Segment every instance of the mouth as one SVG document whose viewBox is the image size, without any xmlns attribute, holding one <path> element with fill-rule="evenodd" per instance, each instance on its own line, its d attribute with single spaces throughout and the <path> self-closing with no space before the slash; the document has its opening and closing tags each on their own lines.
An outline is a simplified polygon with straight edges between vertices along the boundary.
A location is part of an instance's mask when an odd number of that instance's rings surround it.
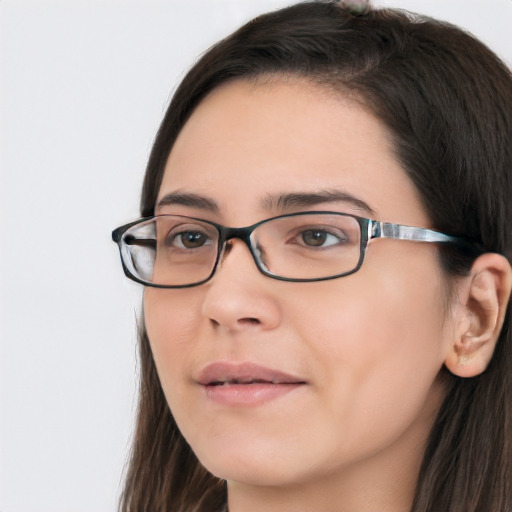
<svg viewBox="0 0 512 512">
<path fill-rule="evenodd" d="M 217 386 L 240 385 L 266 384 L 274 385 L 283 384 L 294 384 L 297 382 L 283 382 L 276 380 L 269 381 L 261 379 L 251 379 L 247 380 L 235 379 L 228 379 L 226 380 L 210 382 L 204 385 L 211 386 Z"/>
<path fill-rule="evenodd" d="M 197 380 L 198 383 L 205 386 L 221 386 L 237 384 L 242 385 L 248 385 L 265 383 L 271 385 L 305 383 L 305 380 L 297 376 L 250 362 L 234 363 L 236 362 L 225 362 L 221 361 L 212 363 L 206 366 L 199 374 Z"/>
<path fill-rule="evenodd" d="M 200 372 L 196 382 L 202 386 L 205 391 L 208 400 L 219 404 L 231 406 L 255 406 L 279 398 L 308 384 L 305 380 L 297 376 L 252 363 L 215 362 L 208 365 Z"/>
</svg>

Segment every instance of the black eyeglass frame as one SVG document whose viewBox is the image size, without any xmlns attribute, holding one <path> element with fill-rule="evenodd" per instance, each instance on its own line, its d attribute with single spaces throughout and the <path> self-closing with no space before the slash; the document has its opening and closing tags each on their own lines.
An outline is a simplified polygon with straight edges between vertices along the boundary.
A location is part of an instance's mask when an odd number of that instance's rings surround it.
<svg viewBox="0 0 512 512">
<path fill-rule="evenodd" d="M 114 229 L 112 233 L 112 240 L 118 244 L 123 269 L 125 274 L 128 278 L 145 286 L 157 288 L 174 289 L 194 287 L 206 283 L 214 276 L 224 253 L 227 241 L 238 238 L 246 244 L 259 271 L 264 275 L 277 280 L 292 282 L 311 282 L 322 281 L 340 278 L 357 272 L 362 266 L 368 245 L 374 239 L 383 238 L 432 243 L 448 243 L 469 254 L 475 256 L 482 253 L 475 245 L 463 238 L 445 234 L 435 230 L 380 221 L 341 212 L 327 211 L 302 211 L 272 217 L 258 222 L 250 226 L 237 228 L 227 227 L 214 222 L 195 217 L 168 214 L 144 217 Z M 355 268 L 349 271 L 330 276 L 317 278 L 293 278 L 283 277 L 273 273 L 264 267 L 251 241 L 251 234 L 260 226 L 276 219 L 299 216 L 305 215 L 336 215 L 350 217 L 357 221 L 361 230 L 359 260 Z M 162 285 L 141 279 L 132 273 L 124 262 L 122 244 L 127 242 L 123 239 L 124 234 L 132 227 L 157 218 L 169 216 L 178 217 L 201 222 L 213 226 L 219 234 L 217 251 L 217 255 L 211 273 L 204 279 L 195 283 L 180 285 Z"/>
</svg>

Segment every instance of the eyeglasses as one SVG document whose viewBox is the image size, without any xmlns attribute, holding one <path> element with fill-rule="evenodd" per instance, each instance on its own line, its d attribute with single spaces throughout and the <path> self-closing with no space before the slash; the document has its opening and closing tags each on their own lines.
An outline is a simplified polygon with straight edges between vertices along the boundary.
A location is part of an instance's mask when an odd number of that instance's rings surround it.
<svg viewBox="0 0 512 512">
<path fill-rule="evenodd" d="M 467 247 L 471 245 L 463 239 L 428 229 L 377 221 L 343 213 L 326 211 L 312 211 L 283 215 L 264 220 L 247 227 L 237 228 L 226 227 L 203 219 L 176 215 L 161 215 L 142 219 L 115 229 L 112 234 L 113 241 L 118 244 L 124 272 L 130 279 L 148 286 L 164 288 L 183 288 L 199 285 L 208 281 L 214 275 L 230 241 L 238 238 L 246 244 L 260 272 L 269 277 L 285 281 L 304 282 L 327 280 L 346 276 L 359 270 L 363 262 L 368 243 L 376 238 L 387 238 L 417 242 L 448 243 L 460 247 Z"/>
</svg>

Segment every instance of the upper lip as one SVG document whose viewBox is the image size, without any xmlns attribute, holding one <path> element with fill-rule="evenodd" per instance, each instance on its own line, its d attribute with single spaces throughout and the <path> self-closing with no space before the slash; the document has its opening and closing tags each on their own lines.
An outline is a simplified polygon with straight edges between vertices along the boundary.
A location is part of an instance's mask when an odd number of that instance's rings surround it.
<svg viewBox="0 0 512 512">
<path fill-rule="evenodd" d="M 231 362 L 222 361 L 211 363 L 205 366 L 199 373 L 196 380 L 200 385 L 211 385 L 229 383 L 247 383 L 258 382 L 276 384 L 292 384 L 305 383 L 304 379 L 287 373 L 250 362 Z"/>
</svg>

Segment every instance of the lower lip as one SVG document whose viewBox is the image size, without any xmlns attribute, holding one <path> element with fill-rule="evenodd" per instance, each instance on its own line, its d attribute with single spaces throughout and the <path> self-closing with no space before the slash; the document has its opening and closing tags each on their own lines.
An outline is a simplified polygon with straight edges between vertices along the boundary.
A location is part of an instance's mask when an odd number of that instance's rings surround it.
<svg viewBox="0 0 512 512">
<path fill-rule="evenodd" d="M 204 386 L 207 398 L 212 401 L 219 404 L 231 406 L 256 406 L 276 399 L 296 390 L 304 385 L 304 383 L 275 384 L 267 383 L 256 383 L 252 384 L 239 384 L 217 385 L 210 385 Z"/>
</svg>

